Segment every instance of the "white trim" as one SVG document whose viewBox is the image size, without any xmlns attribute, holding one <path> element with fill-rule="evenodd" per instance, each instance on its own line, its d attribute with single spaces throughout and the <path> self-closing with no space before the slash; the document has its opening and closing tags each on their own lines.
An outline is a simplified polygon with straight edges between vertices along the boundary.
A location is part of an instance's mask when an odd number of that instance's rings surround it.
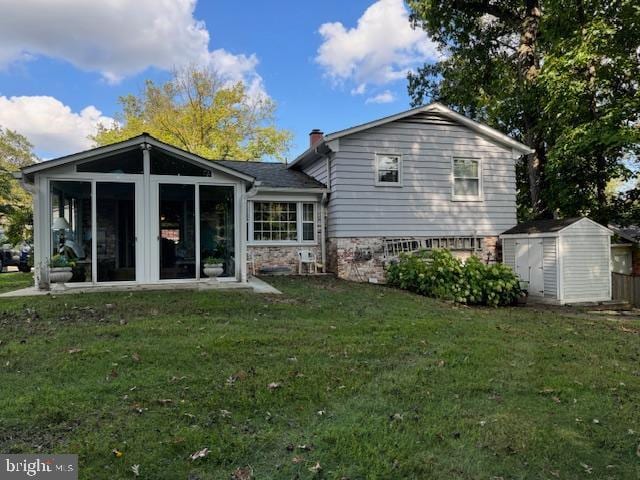
<svg viewBox="0 0 640 480">
<path fill-rule="evenodd" d="M 461 156 L 451 156 L 451 174 L 450 178 L 451 184 L 451 202 L 484 202 L 483 187 L 483 160 L 481 157 Z M 478 195 L 455 195 L 455 170 L 454 166 L 455 160 L 470 160 L 478 162 Z M 462 179 L 466 177 L 458 177 Z M 471 179 L 475 178 L 469 177 Z"/>
<path fill-rule="evenodd" d="M 297 198 L 265 199 L 252 197 L 247 203 L 247 229 L 248 233 L 247 237 L 247 246 L 254 247 L 293 246 L 315 246 L 319 245 L 318 232 L 318 210 L 319 199 L 301 199 Z M 254 240 L 254 203 L 260 203 L 292 203 L 296 204 L 296 240 Z M 313 204 L 314 208 L 314 220 L 313 224 L 314 240 L 303 241 L 303 204 Z"/>
<path fill-rule="evenodd" d="M 374 172 L 375 174 L 374 183 L 376 187 L 403 187 L 403 161 L 402 154 L 397 153 L 381 152 L 374 152 Z M 387 157 L 397 157 L 398 163 L 398 182 L 392 182 L 380 181 L 379 176 L 379 159 L 386 156 Z"/>
<path fill-rule="evenodd" d="M 213 160 L 209 160 L 160 141 L 146 134 L 145 134 L 117 143 L 96 148 L 86 151 L 54 159 L 28 166 L 22 169 L 22 176 L 28 175 L 64 165 L 78 163 L 83 160 L 89 160 L 98 159 L 115 152 L 129 150 L 136 146 L 141 145 L 145 151 L 144 145 L 149 145 L 172 154 L 182 159 L 211 170 L 216 170 L 236 178 L 249 182 L 253 182 L 256 178 L 223 165 Z M 92 172 L 77 172 L 83 174 Z M 145 173 L 149 171 L 145 169 Z"/>
</svg>

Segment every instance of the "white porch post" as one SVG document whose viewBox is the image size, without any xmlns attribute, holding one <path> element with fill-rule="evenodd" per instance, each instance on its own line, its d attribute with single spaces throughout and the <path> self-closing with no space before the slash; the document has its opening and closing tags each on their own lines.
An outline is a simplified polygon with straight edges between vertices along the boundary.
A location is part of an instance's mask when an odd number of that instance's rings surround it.
<svg viewBox="0 0 640 480">
<path fill-rule="evenodd" d="M 247 203 L 246 186 L 242 183 L 237 185 L 236 190 L 238 193 L 236 196 L 236 202 L 239 207 L 239 218 L 240 222 L 238 248 L 239 246 L 240 271 L 240 280 L 243 284 L 247 282 Z"/>
<path fill-rule="evenodd" d="M 136 243 L 143 242 L 143 258 L 137 260 L 143 262 L 143 278 L 137 280 L 142 283 L 152 281 L 152 272 L 156 270 L 152 266 L 152 252 L 156 252 L 156 248 L 151 248 L 152 242 L 159 240 L 153 237 L 152 233 L 151 197 L 150 166 L 150 145 L 145 143 L 141 145 L 143 156 L 143 168 L 142 201 L 143 206 L 142 215 L 143 219 L 142 226 L 143 224 L 142 232 L 137 232 Z M 136 200 L 137 204 L 140 201 Z"/>
</svg>

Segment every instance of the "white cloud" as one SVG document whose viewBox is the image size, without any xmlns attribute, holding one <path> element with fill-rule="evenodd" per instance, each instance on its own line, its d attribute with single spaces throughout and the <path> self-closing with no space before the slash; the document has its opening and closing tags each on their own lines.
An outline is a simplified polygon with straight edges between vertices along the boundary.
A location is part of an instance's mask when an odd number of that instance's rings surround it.
<svg viewBox="0 0 640 480">
<path fill-rule="evenodd" d="M 386 91 L 366 99 L 365 103 L 368 104 L 374 103 L 375 104 L 382 104 L 394 102 L 396 98 L 394 94 L 391 91 L 387 90 Z"/>
<path fill-rule="evenodd" d="M 362 94 L 366 93 L 366 84 L 361 84 L 351 90 L 351 95 L 364 95 Z"/>
<path fill-rule="evenodd" d="M 258 63 L 255 56 L 235 55 L 221 49 L 209 52 L 210 35 L 204 23 L 194 18 L 195 0 L 26 0 L 16 1 L 2 0 L 2 14 L 0 18 L 0 65 L 5 67 L 13 62 L 43 56 L 64 60 L 83 70 L 100 72 L 108 82 L 117 82 L 123 78 L 143 71 L 150 66 L 165 70 L 190 64 L 219 67 L 221 74 L 229 76 L 232 80 L 243 79 L 251 88 L 263 91 L 262 80 L 254 69 Z"/>
<path fill-rule="evenodd" d="M 92 147 L 92 141 L 87 137 L 96 133 L 98 123 L 109 125 L 115 122 L 113 118 L 102 115 L 102 112 L 92 105 L 87 106 L 79 112 L 73 112 L 71 108 L 53 97 L 49 96 L 16 96 L 10 97 L 0 96 L 0 126 L 15 130 L 24 135 L 33 143 L 36 150 L 41 156 L 52 157 L 59 156 L 87 149 Z"/>
<path fill-rule="evenodd" d="M 346 28 L 341 22 L 327 23 L 320 25 L 319 32 L 324 39 L 317 52 L 316 61 L 324 70 L 326 75 L 338 84 L 347 81 L 354 82 L 357 86 L 353 91 L 364 90 L 367 84 L 384 85 L 406 77 L 407 73 L 416 66 L 426 61 L 439 59 L 441 55 L 434 44 L 423 30 L 412 30 L 403 0 L 378 0 L 367 9 L 359 19 L 355 28 Z"/>
</svg>

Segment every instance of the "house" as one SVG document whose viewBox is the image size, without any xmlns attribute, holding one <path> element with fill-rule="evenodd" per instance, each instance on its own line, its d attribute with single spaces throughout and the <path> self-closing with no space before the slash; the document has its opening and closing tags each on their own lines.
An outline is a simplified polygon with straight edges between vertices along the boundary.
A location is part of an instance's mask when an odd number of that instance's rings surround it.
<svg viewBox="0 0 640 480">
<path fill-rule="evenodd" d="M 609 229 L 613 231 L 614 235 L 611 247 L 612 265 L 612 272 L 625 275 L 640 277 L 640 227 L 631 225 L 626 227 L 622 227 L 610 224 Z"/>
<path fill-rule="evenodd" d="M 521 280 L 526 283 L 529 296 L 545 302 L 560 304 L 584 302 L 599 302 L 611 300 L 612 296 L 610 265 L 612 231 L 605 227 L 585 217 L 563 219 L 549 219 L 526 222 L 518 225 L 501 234 L 504 263 L 512 267 Z"/>
<path fill-rule="evenodd" d="M 640 307 L 640 227 L 633 225 L 622 227 L 610 224 L 609 228 L 614 234 L 612 241 L 611 250 L 612 294 L 614 300 L 627 301 L 631 306 Z"/>
<path fill-rule="evenodd" d="M 495 130 L 473 121 L 441 105 L 435 103 L 324 136 L 318 129 L 310 134 L 310 147 L 289 164 L 207 160 L 143 134 L 128 140 L 25 167 L 21 172 L 22 182 L 34 195 L 34 235 L 36 278 L 39 286 L 48 287 L 51 257 L 59 251 L 67 251 L 76 260 L 70 284 L 84 285 L 120 283 L 194 282 L 203 279 L 206 259 L 221 258 L 222 272 L 219 281 L 245 282 L 250 268 L 258 272 L 297 271 L 300 250 L 312 253 L 324 269 L 351 280 L 384 281 L 384 264 L 392 256 L 419 246 L 426 248 L 447 247 L 462 255 L 477 254 L 492 262 L 499 258 L 498 234 L 516 224 L 515 161 L 521 156 L 532 152 L 530 148 Z"/>
</svg>

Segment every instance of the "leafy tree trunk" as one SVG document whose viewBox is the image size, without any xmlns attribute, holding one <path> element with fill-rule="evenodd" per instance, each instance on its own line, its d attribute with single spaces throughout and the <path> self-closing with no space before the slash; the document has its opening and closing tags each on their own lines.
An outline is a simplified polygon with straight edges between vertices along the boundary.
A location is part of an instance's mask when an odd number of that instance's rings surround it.
<svg viewBox="0 0 640 480">
<path fill-rule="evenodd" d="M 546 153 L 545 143 L 541 137 L 538 126 L 539 118 L 535 92 L 537 80 L 540 72 L 540 59 L 537 48 L 542 12 L 539 0 L 525 0 L 524 18 L 521 24 L 520 40 L 517 52 L 518 63 L 520 78 L 524 85 L 526 106 L 523 117 L 525 128 L 525 142 L 536 151 L 526 157 L 529 186 L 529 195 L 534 216 L 543 216 L 548 212 L 542 194 L 543 188 Z"/>
</svg>

